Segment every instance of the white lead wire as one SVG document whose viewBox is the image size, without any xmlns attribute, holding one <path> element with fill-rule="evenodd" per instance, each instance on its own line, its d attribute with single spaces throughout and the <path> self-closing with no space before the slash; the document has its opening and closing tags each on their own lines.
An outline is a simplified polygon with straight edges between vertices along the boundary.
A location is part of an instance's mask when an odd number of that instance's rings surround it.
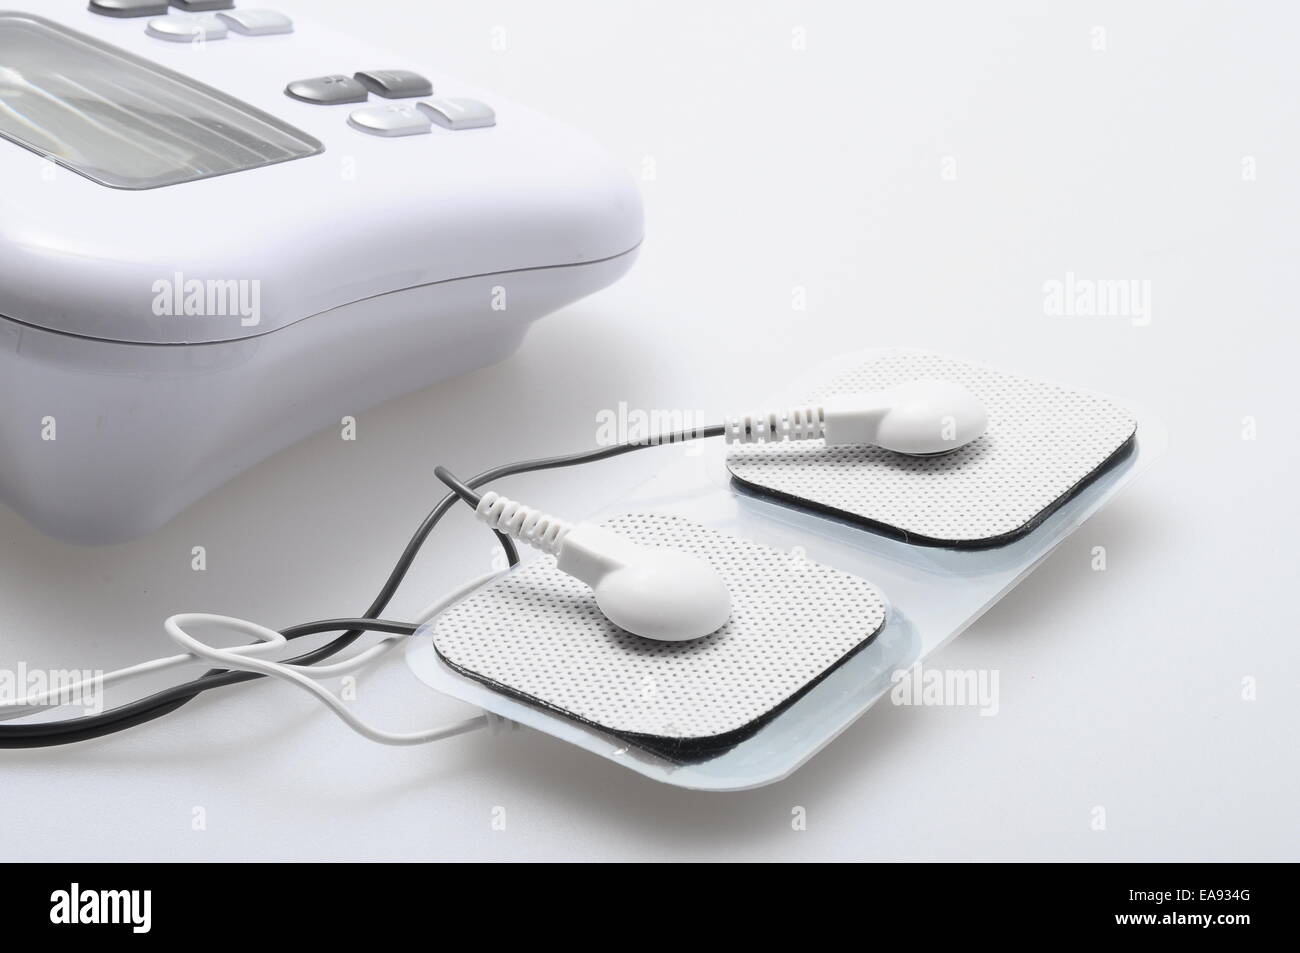
<svg viewBox="0 0 1300 953">
<path fill-rule="evenodd" d="M 56 697 L 71 698 L 81 697 L 87 689 L 97 692 L 110 685 L 178 667 L 220 657 L 223 661 L 221 667 L 266 674 L 275 678 L 297 682 L 299 677 L 326 678 L 342 675 L 366 666 L 408 637 L 400 634 L 387 635 L 381 641 L 345 659 L 328 665 L 298 666 L 263 660 L 273 671 L 255 670 L 236 663 L 258 654 L 272 651 L 287 644 L 287 640 L 278 633 L 247 621 L 208 614 L 191 613 L 171 617 L 164 625 L 169 635 L 179 642 L 202 646 L 203 651 L 188 651 L 181 654 L 154 659 L 29 696 L 20 701 L 0 703 L 0 721 L 12 720 L 33 714 L 49 712 L 65 705 L 49 707 L 48 702 Z M 256 640 L 252 644 L 223 649 L 216 649 L 199 642 L 181 631 L 178 639 L 171 624 L 177 618 L 187 618 L 190 624 L 209 622 L 252 635 Z M 414 621 L 419 626 L 435 617 L 449 605 L 498 574 L 494 572 L 473 580 L 428 606 L 417 615 Z M 468 720 L 455 734 L 484 726 L 486 718 Z M 418 740 L 385 742 L 393 744 L 419 744 Z M 275 633 L 274 639 L 264 637 L 267 632 Z"/>
<path fill-rule="evenodd" d="M 410 732 L 391 732 L 375 727 L 352 713 L 343 701 L 314 680 L 313 676 L 323 677 L 325 667 L 301 666 L 253 657 L 247 650 L 282 646 L 287 640 L 278 632 L 247 620 L 204 613 L 184 613 L 169 617 L 163 625 L 168 635 L 193 655 L 209 660 L 220 667 L 256 673 L 291 683 L 317 698 L 358 734 L 378 743 L 400 746 L 424 744 L 490 726 L 489 716 L 485 713 L 447 725 Z M 252 646 L 224 649 L 213 647 L 190 635 L 185 626 L 213 625 L 243 633 L 257 640 Z M 407 636 L 390 636 L 354 657 L 331 667 L 335 674 L 370 661 Z M 466 593 L 497 574 L 493 573 L 469 583 L 425 609 L 417 619 L 421 624 L 434 617 Z"/>
</svg>

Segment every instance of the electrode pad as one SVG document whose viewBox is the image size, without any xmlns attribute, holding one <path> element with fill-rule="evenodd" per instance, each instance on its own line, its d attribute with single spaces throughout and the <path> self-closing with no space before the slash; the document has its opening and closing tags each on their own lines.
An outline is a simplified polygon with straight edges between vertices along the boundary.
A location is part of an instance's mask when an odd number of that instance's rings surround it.
<svg viewBox="0 0 1300 953">
<path fill-rule="evenodd" d="M 1137 428 L 1132 414 L 1103 398 L 933 354 L 890 350 L 835 377 L 807 397 L 814 404 L 831 396 L 876 391 L 918 379 L 952 380 L 965 386 L 983 402 L 990 421 L 985 435 L 952 453 L 924 457 L 908 456 L 870 446 L 827 446 L 817 441 L 742 445 L 732 448 L 727 463 L 733 478 L 743 487 L 853 520 L 916 544 L 971 548 L 1002 545 L 1027 533 L 1101 471 L 1130 451 Z"/>
<path fill-rule="evenodd" d="M 745 739 L 875 637 L 886 620 L 885 602 L 875 588 L 859 577 L 814 563 L 798 553 L 784 552 L 725 535 L 678 517 L 645 514 L 618 516 L 602 524 L 642 545 L 675 549 L 702 558 L 719 570 L 732 596 L 731 620 L 715 634 L 689 642 L 657 642 L 631 635 L 604 618 L 588 586 L 557 570 L 553 557 L 535 558 L 488 584 L 444 612 L 433 626 L 433 644 L 440 658 L 457 671 L 501 691 L 568 716 L 664 756 L 682 760 L 715 753 Z"/>
<path fill-rule="evenodd" d="M 737 791 L 785 779 L 895 689 L 902 674 L 930 657 L 1023 581 L 1058 545 L 1162 455 L 1167 439 L 1161 420 L 1142 407 L 923 352 L 879 349 L 836 355 L 765 397 L 761 406 L 792 407 L 811 394 L 875 388 L 910 379 L 951 376 L 985 401 L 992 427 L 970 456 L 990 480 L 988 487 L 952 483 L 959 474 L 925 465 L 912 472 L 864 452 L 874 486 L 890 492 L 888 509 L 875 506 L 863 489 L 852 502 L 841 487 L 839 505 L 870 515 L 828 520 L 829 493 L 820 505 L 792 505 L 773 491 L 742 492 L 741 472 L 757 480 L 757 454 L 731 457 L 722 441 L 696 441 L 655 451 L 663 460 L 652 475 L 599 514 L 586 514 L 648 545 L 673 546 L 706 558 L 721 571 L 733 598 L 734 615 L 724 634 L 693 644 L 658 645 L 627 637 L 597 616 L 590 589 L 557 573 L 552 559 L 541 558 L 497 576 L 425 625 L 407 642 L 407 660 L 420 682 L 447 695 L 657 781 L 694 790 Z M 901 532 L 863 531 L 869 517 L 917 533 L 966 540 L 956 545 L 916 545 Z M 903 506 L 913 491 L 928 502 L 912 511 Z M 856 743 L 868 757 L 874 741 L 861 735 Z M 800 444 L 755 448 L 789 454 Z M 1014 537 L 997 547 L 984 542 L 1007 532 Z M 962 519 L 962 506 L 980 518 Z"/>
</svg>

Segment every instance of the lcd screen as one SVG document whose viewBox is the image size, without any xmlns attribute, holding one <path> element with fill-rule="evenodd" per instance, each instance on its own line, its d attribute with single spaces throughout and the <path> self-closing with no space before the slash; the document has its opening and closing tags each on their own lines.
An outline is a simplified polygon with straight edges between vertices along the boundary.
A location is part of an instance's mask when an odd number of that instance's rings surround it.
<svg viewBox="0 0 1300 953">
<path fill-rule="evenodd" d="M 180 74 L 42 18 L 20 13 L 0 13 L 0 136 L 108 187 L 135 190 L 157 188 L 256 168 L 323 152 L 322 143 L 272 116 Z"/>
</svg>

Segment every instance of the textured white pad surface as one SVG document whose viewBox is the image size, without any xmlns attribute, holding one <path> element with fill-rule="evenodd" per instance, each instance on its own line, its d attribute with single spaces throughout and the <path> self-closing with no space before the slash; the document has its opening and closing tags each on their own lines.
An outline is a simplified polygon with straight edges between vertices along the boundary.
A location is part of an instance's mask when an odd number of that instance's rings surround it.
<svg viewBox="0 0 1300 953">
<path fill-rule="evenodd" d="M 667 740 L 683 748 L 713 748 L 736 742 L 874 636 L 885 622 L 885 605 L 879 593 L 864 580 L 787 553 L 728 536 L 679 518 L 657 515 L 623 515 L 604 524 L 642 544 L 683 550 L 706 560 L 721 573 L 733 598 L 732 620 L 714 635 L 688 643 L 653 642 L 624 632 L 603 617 L 587 585 L 557 571 L 552 557 L 536 558 L 487 585 L 443 613 L 435 623 L 433 640 L 439 656 L 465 673 L 619 735 Z"/>
<path fill-rule="evenodd" d="M 1113 456 L 1135 434 L 1136 422 L 1130 413 L 1106 399 L 929 353 L 902 351 L 886 354 L 841 375 L 806 397 L 811 404 L 834 395 L 877 390 L 920 378 L 950 379 L 966 386 L 984 402 L 990 421 L 986 434 L 968 446 L 937 457 L 911 457 L 872 447 L 827 447 L 819 441 L 734 446 L 728 457 L 728 469 L 743 483 L 882 526 L 920 542 L 986 546 L 1010 539 L 1031 528 Z"/>
</svg>

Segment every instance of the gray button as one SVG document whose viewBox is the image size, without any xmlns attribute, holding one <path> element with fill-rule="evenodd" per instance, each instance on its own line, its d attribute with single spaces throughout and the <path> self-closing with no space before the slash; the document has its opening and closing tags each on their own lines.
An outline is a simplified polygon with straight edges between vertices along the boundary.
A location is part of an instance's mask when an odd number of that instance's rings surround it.
<svg viewBox="0 0 1300 953">
<path fill-rule="evenodd" d="M 229 11 L 216 14 L 231 29 L 240 34 L 255 36 L 293 33 L 293 24 L 291 19 L 278 11 L 261 9 Z"/>
<path fill-rule="evenodd" d="M 301 80 L 290 83 L 285 90 L 286 95 L 305 102 L 324 105 L 330 105 L 365 102 L 368 98 L 368 91 L 361 83 L 352 77 L 339 74 L 328 76 Z"/>
<path fill-rule="evenodd" d="M 171 4 L 181 10 L 189 12 L 201 12 L 230 9 L 234 8 L 234 0 L 171 0 Z"/>
<path fill-rule="evenodd" d="M 109 17 L 124 18 L 165 15 L 168 11 L 168 0 L 91 0 L 89 10 L 94 13 Z"/>
<path fill-rule="evenodd" d="M 375 135 L 387 137 L 396 137 L 429 133 L 433 125 L 429 116 L 415 106 L 403 104 L 370 107 L 356 110 L 351 113 L 348 122 L 354 128 Z"/>
<path fill-rule="evenodd" d="M 493 109 L 480 101 L 467 98 L 440 98 L 417 104 L 434 122 L 446 129 L 460 130 L 495 126 L 495 115 Z"/>
<path fill-rule="evenodd" d="M 382 70 L 357 72 L 354 77 L 371 91 L 382 97 L 392 99 L 431 96 L 434 90 L 430 81 L 416 73 L 404 70 Z"/>
<path fill-rule="evenodd" d="M 148 21 L 146 30 L 148 34 L 157 38 L 177 42 L 190 42 L 196 40 L 217 40 L 226 38 L 228 31 L 226 25 L 216 17 L 206 16 L 191 16 L 180 14 L 174 14 Z"/>
</svg>

